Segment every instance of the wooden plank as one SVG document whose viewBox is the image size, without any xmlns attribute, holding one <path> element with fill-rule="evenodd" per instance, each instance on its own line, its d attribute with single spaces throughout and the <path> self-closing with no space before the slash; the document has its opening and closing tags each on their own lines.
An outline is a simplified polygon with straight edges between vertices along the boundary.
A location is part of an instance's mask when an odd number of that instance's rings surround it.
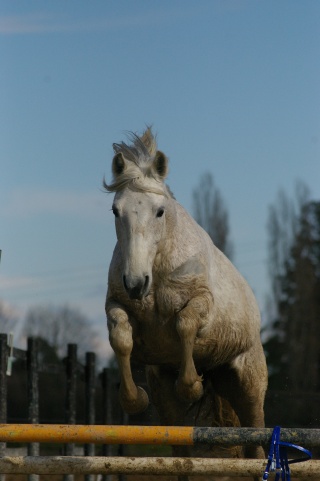
<svg viewBox="0 0 320 481">
<path fill-rule="evenodd" d="M 0 472 L 10 474 L 22 474 L 29 473 L 44 474 L 63 474 L 67 473 L 78 474 L 88 473 L 93 474 L 109 474 L 170 475 L 185 475 L 238 476 L 262 476 L 265 469 L 266 461 L 262 460 L 195 458 L 150 457 L 146 458 L 128 457 L 81 457 L 77 456 L 69 457 L 55 456 L 51 457 L 8 457 L 0 458 Z M 291 472 L 292 477 L 314 478 L 319 477 L 320 467 L 320 461 L 308 461 L 300 464 L 292 465 Z"/>
</svg>

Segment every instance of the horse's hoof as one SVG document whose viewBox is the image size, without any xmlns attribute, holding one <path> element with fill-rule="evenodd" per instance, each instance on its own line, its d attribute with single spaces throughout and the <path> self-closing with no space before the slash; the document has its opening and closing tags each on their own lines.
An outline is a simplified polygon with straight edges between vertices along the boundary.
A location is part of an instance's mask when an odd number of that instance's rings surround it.
<svg viewBox="0 0 320 481">
<path fill-rule="evenodd" d="M 137 398 L 133 400 L 131 399 L 125 399 L 120 393 L 120 403 L 124 411 L 129 414 L 137 414 L 142 412 L 146 410 L 149 404 L 149 399 L 147 394 L 145 390 L 139 386 L 137 386 Z"/>
<path fill-rule="evenodd" d="M 176 391 L 179 398 L 183 401 L 195 402 L 199 400 L 203 395 L 203 386 L 201 381 L 195 381 L 194 385 L 189 386 L 184 384 L 177 381 L 176 384 Z"/>
</svg>

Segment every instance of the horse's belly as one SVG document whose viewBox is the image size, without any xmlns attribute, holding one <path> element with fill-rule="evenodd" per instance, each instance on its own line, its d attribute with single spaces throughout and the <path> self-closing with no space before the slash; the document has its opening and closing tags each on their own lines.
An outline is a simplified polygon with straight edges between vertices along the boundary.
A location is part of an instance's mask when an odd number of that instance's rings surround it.
<svg viewBox="0 0 320 481">
<path fill-rule="evenodd" d="M 145 349 L 141 350 L 137 344 L 134 345 L 132 352 L 132 360 L 141 363 L 145 365 L 168 365 L 176 367 L 178 369 L 180 365 L 181 359 L 178 353 L 174 354 L 172 351 L 168 352 L 164 352 L 156 351 L 149 349 Z"/>
<path fill-rule="evenodd" d="M 133 341 L 132 359 L 143 364 L 154 365 L 167 365 L 173 366 L 179 369 L 181 361 L 181 341 L 175 329 L 168 329 L 163 326 L 159 326 L 155 329 L 141 329 L 141 331 L 134 328 Z M 193 348 L 193 357 L 196 367 L 200 369 L 212 369 L 223 364 L 229 363 L 239 355 L 250 347 L 246 344 L 228 342 L 226 339 L 220 339 L 196 337 Z M 222 342 L 223 348 L 220 347 Z"/>
<path fill-rule="evenodd" d="M 181 342 L 177 332 L 172 325 L 163 325 L 155 324 L 149 325 L 143 324 L 135 327 L 133 331 L 133 343 L 132 358 L 135 360 L 144 364 L 164 364 L 179 365 L 181 360 Z"/>
<path fill-rule="evenodd" d="M 143 364 L 164 365 L 174 366 L 178 369 L 181 362 L 181 341 L 176 331 L 172 330 L 166 331 L 163 327 L 157 329 L 156 332 L 145 330 L 139 334 L 134 332 L 133 341 L 132 359 Z M 193 356 L 196 363 L 202 366 L 204 362 L 209 364 L 209 359 L 213 360 L 214 356 L 212 356 L 215 347 L 205 340 L 196 339 L 193 351 Z"/>
</svg>

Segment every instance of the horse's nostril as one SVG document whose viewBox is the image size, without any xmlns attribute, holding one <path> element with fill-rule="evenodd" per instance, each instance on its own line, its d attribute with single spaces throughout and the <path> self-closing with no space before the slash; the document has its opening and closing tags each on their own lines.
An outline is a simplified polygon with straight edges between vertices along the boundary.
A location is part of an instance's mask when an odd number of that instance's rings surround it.
<svg viewBox="0 0 320 481">
<path fill-rule="evenodd" d="M 143 278 L 138 279 L 140 278 L 134 280 L 123 275 L 123 285 L 126 291 L 131 299 L 142 299 L 148 291 L 150 282 L 150 278 L 148 275 Z"/>
</svg>

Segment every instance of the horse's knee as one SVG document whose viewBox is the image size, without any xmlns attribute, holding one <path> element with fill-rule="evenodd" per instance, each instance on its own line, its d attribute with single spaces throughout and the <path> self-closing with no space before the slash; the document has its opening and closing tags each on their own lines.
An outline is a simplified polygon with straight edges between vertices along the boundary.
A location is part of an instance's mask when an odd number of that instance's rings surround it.
<svg viewBox="0 0 320 481">
<path fill-rule="evenodd" d="M 108 320 L 109 340 L 112 347 L 117 356 L 126 356 L 130 355 L 133 347 L 132 328 L 128 320 L 128 316 L 123 310 L 118 308 L 113 308 L 108 314 Z"/>
</svg>

